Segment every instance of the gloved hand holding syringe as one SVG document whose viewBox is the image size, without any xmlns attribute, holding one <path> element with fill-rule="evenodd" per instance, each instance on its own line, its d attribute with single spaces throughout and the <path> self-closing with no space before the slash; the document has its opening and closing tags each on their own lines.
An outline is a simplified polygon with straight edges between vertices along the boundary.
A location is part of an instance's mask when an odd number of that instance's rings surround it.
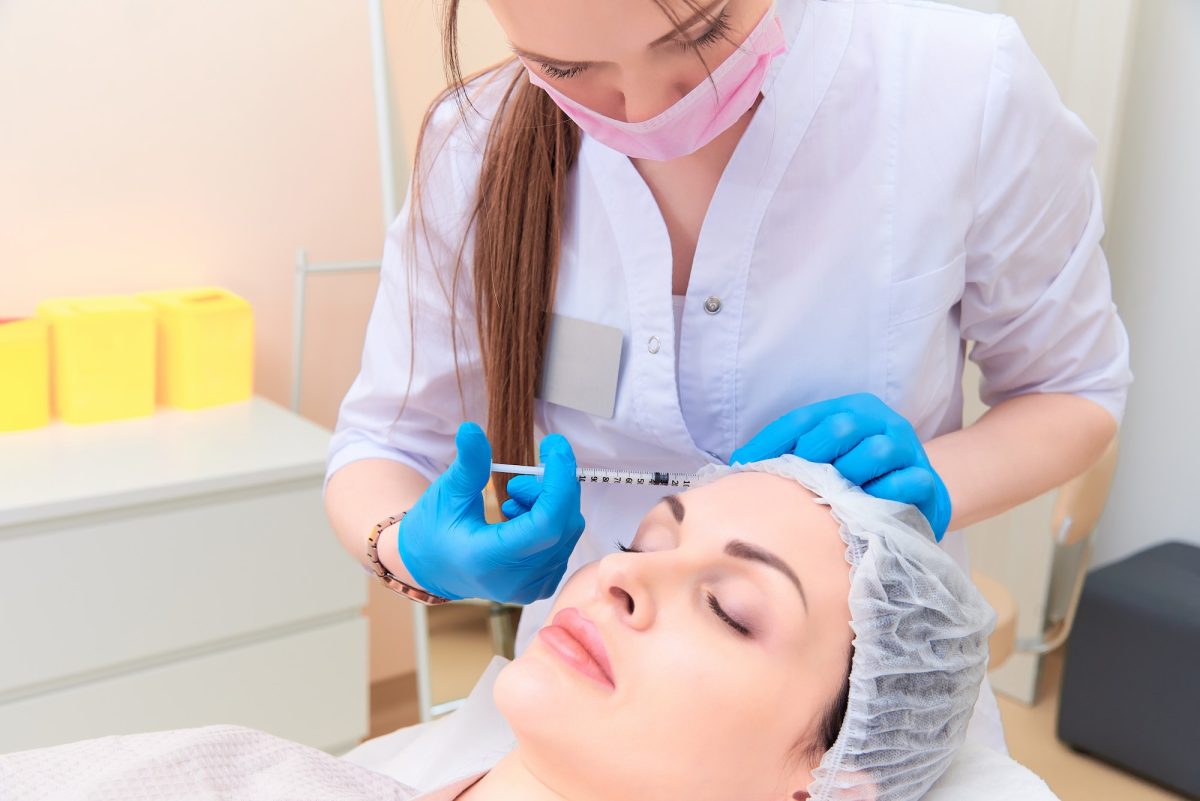
<svg viewBox="0 0 1200 801">
<path fill-rule="evenodd" d="M 580 483 L 690 487 L 692 473 L 642 472 L 596 468 L 577 468 L 573 451 L 564 436 L 550 433 L 540 442 L 541 465 L 534 467 L 491 463 L 491 446 L 480 426 L 468 421 L 456 431 L 456 458 L 442 475 L 436 478 L 399 522 L 398 548 L 406 569 L 423 588 L 439 596 L 454 599 L 473 597 L 525 603 L 551 596 L 563 576 L 570 555 L 586 525 L 580 509 Z M 493 472 L 515 474 L 506 485 L 509 497 L 500 508 L 508 520 L 490 525 L 485 519 L 482 492 Z"/>
<path fill-rule="evenodd" d="M 509 520 L 492 524 L 485 520 L 483 490 L 492 476 L 491 446 L 483 430 L 474 422 L 461 424 L 455 436 L 456 456 L 448 468 L 436 478 L 398 522 L 398 550 L 405 567 L 424 590 L 449 599 L 476 598 L 525 604 L 551 596 L 564 575 L 568 559 L 586 525 L 580 509 L 581 494 L 574 453 L 564 436 L 551 433 L 540 442 L 541 476 L 515 475 L 507 484 L 509 499 L 502 508 Z"/>
</svg>

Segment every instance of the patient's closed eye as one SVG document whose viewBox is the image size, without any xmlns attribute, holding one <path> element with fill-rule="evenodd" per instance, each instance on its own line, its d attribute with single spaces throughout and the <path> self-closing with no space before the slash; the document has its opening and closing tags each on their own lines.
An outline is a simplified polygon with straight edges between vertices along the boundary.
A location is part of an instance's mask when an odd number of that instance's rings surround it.
<svg viewBox="0 0 1200 801">
<path fill-rule="evenodd" d="M 715 615 L 739 635 L 745 637 L 752 637 L 751 629 L 733 618 L 723 608 L 718 600 L 712 593 L 707 593 L 707 599 L 708 605 Z M 641 549 L 631 545 L 626 545 L 618 541 L 614 544 L 621 552 L 630 553 L 643 553 Z M 633 612 L 633 599 L 626 593 L 618 588 L 613 587 L 609 591 L 615 593 L 619 592 L 626 596 L 626 601 L 629 612 Z"/>
<path fill-rule="evenodd" d="M 752 636 L 751 630 L 731 617 L 728 613 L 726 613 L 715 596 L 709 593 L 707 597 L 709 606 L 717 616 L 736 632 L 740 635 L 746 637 Z"/>
</svg>

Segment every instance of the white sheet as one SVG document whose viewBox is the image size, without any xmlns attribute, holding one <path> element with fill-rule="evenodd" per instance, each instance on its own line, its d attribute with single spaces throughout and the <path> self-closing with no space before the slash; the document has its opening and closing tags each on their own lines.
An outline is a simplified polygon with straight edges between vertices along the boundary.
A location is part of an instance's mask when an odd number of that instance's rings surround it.
<svg viewBox="0 0 1200 801">
<path fill-rule="evenodd" d="M 949 769 L 926 795 L 923 801 L 1058 801 L 1058 797 L 1053 793 L 1041 778 L 1012 759 L 985 746 L 968 742 L 957 754 Z"/>
<path fill-rule="evenodd" d="M 436 721 L 407 728 L 366 741 L 343 756 L 344 760 L 378 771 L 423 791 L 428 792 L 459 778 L 488 770 L 515 746 L 515 740 L 507 723 L 492 701 L 492 689 L 496 676 L 508 661 L 500 657 L 494 657 L 464 704 L 456 711 Z"/>
<path fill-rule="evenodd" d="M 367 741 L 344 755 L 345 760 L 377 771 L 426 792 L 458 778 L 486 770 L 513 747 L 513 737 L 507 724 L 492 702 L 492 687 L 495 677 L 507 661 L 497 657 L 491 663 L 465 703 L 459 710 L 437 721 L 407 728 Z M 960 750 L 950 768 L 926 795 L 923 801 L 1059 801 L 1039 777 L 1009 757 L 980 744 L 969 743 Z"/>
<path fill-rule="evenodd" d="M 388 777 L 304 745 L 255 730 L 234 726 L 210 726 L 198 728 L 98 738 L 59 746 L 0 755 L 0 801 L 216 801 L 220 799 L 247 799 L 266 801 L 409 801 L 417 792 Z"/>
</svg>

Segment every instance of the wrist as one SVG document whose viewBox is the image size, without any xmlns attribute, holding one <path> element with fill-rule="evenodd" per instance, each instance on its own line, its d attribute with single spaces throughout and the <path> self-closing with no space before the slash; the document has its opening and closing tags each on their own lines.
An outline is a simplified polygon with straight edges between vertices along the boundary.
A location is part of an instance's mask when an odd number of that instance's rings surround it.
<svg viewBox="0 0 1200 801">
<path fill-rule="evenodd" d="M 408 584 L 424 589 L 413 577 L 405 565 L 399 551 L 398 538 L 400 520 L 381 531 L 377 546 L 377 554 L 380 562 L 389 573 Z"/>
<path fill-rule="evenodd" d="M 400 557 L 400 563 L 396 569 L 404 574 L 398 575 L 389 570 L 384 560 L 389 552 L 385 550 L 381 555 L 379 548 L 387 531 L 396 527 L 408 513 L 403 513 L 398 516 L 391 516 L 381 521 L 374 526 L 367 540 L 367 553 L 368 565 L 374 572 L 382 583 L 390 589 L 410 599 L 426 605 L 436 605 L 448 602 L 451 598 L 436 594 L 420 586 L 405 568 L 398 546 L 388 550 Z"/>
<path fill-rule="evenodd" d="M 429 561 L 419 552 L 413 552 L 413 538 L 422 539 L 420 532 L 404 531 L 404 519 L 391 526 L 384 533 L 389 535 L 389 555 L 397 567 L 393 575 L 410 586 L 448 600 L 460 600 L 466 596 L 451 591 L 440 584 L 438 571 L 430 566 Z"/>
</svg>

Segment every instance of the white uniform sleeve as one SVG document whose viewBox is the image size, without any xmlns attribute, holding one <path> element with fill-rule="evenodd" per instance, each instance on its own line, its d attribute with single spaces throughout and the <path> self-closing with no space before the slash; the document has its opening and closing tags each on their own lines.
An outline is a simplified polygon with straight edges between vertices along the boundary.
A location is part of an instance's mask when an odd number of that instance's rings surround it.
<svg viewBox="0 0 1200 801">
<path fill-rule="evenodd" d="M 1100 242 L 1104 230 L 1098 183 L 1091 167 L 1096 141 L 1080 120 L 1063 105 L 1050 79 L 1010 18 L 1000 24 L 984 114 L 977 170 L 976 217 L 967 238 L 967 279 L 961 306 L 963 338 L 975 341 L 970 357 L 982 370 L 981 398 L 989 405 L 1026 393 L 1071 393 L 1097 402 L 1120 422 L 1130 381 L 1128 337 L 1112 300 L 1110 277 Z"/>
<path fill-rule="evenodd" d="M 469 246 L 462 251 L 463 264 L 457 283 L 456 318 L 453 337 L 450 302 L 455 262 L 462 242 L 470 236 L 470 207 L 475 197 L 480 158 L 477 138 L 465 130 L 453 100 L 443 102 L 431 118 L 418 163 L 425 176 L 421 194 L 426 226 L 418 227 L 414 250 L 410 220 L 411 186 L 403 208 L 386 235 L 378 291 L 366 332 L 360 372 L 342 402 L 328 454 L 325 482 L 346 463 L 368 458 L 387 458 L 413 467 L 430 481 L 443 472 L 454 457 L 454 431 L 465 418 L 485 423 L 482 368 L 478 352 Z"/>
</svg>

